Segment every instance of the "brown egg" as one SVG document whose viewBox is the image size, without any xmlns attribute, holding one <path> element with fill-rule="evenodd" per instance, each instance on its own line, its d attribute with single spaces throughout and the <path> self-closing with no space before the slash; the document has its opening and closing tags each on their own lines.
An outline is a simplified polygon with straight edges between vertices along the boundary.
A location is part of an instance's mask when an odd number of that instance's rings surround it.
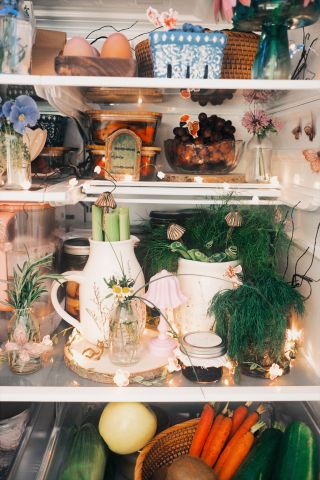
<svg viewBox="0 0 320 480">
<path fill-rule="evenodd" d="M 102 47 L 101 51 L 100 56 L 104 58 L 114 58 L 131 59 L 132 55 L 130 44 L 126 36 L 120 33 L 113 33 L 106 39 Z"/>
<path fill-rule="evenodd" d="M 63 55 L 66 56 L 84 56 L 91 57 L 93 56 L 93 52 L 92 47 L 87 40 L 81 37 L 74 37 L 69 40 L 66 43 L 63 51 Z"/>
</svg>

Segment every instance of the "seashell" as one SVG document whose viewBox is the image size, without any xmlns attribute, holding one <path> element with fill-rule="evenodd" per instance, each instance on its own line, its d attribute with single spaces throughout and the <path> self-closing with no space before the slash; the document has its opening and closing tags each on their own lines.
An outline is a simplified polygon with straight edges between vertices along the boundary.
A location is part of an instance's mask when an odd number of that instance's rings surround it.
<svg viewBox="0 0 320 480">
<path fill-rule="evenodd" d="M 105 192 L 99 196 L 95 203 L 96 206 L 103 208 L 110 208 L 114 209 L 118 206 L 117 205 L 113 196 L 112 193 L 108 192 Z"/>
<path fill-rule="evenodd" d="M 225 217 L 226 222 L 229 227 L 240 227 L 242 224 L 243 220 L 241 214 L 236 210 L 228 213 Z"/>
<path fill-rule="evenodd" d="M 167 230 L 167 238 L 174 241 L 178 240 L 182 237 L 186 230 L 185 229 L 185 228 L 177 224 L 170 224 Z"/>
</svg>

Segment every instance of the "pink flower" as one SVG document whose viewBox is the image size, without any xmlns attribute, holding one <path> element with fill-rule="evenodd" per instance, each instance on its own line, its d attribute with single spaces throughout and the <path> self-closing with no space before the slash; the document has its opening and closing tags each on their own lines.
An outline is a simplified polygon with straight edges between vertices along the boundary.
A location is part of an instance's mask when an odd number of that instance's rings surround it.
<svg viewBox="0 0 320 480">
<path fill-rule="evenodd" d="M 271 367 L 269 369 L 269 376 L 271 380 L 273 380 L 278 377 L 283 375 L 283 369 L 278 366 L 280 365 L 273 363 Z"/>
<path fill-rule="evenodd" d="M 177 22 L 178 12 L 173 10 L 171 7 L 168 12 L 162 12 L 160 16 L 160 23 L 164 28 L 167 31 L 175 28 L 177 24 Z"/>
<path fill-rule="evenodd" d="M 245 100 L 249 103 L 255 102 L 260 104 L 265 103 L 274 95 L 274 91 L 270 90 L 244 90 L 243 92 L 243 96 Z"/>
<path fill-rule="evenodd" d="M 235 267 L 229 266 L 226 271 L 225 276 L 226 277 L 227 277 L 232 281 L 232 285 L 234 289 L 238 288 L 239 285 L 242 285 L 242 281 L 239 279 L 238 275 L 242 273 L 242 269 L 241 265 L 239 265 Z"/>
<path fill-rule="evenodd" d="M 150 22 L 156 27 L 161 27 L 160 16 L 159 12 L 155 9 L 150 6 L 147 10 L 147 16 Z"/>
<path fill-rule="evenodd" d="M 129 385 L 129 379 L 130 373 L 121 369 L 117 369 L 115 374 L 113 378 L 114 383 L 118 386 L 120 387 L 124 387 Z"/>
<path fill-rule="evenodd" d="M 180 366 L 177 358 L 175 357 L 169 357 L 168 360 L 167 369 L 169 373 L 172 373 L 176 371 L 180 371 L 181 370 L 181 366 Z"/>
<path fill-rule="evenodd" d="M 19 352 L 19 360 L 23 363 L 28 363 L 26 362 L 30 361 L 30 356 L 28 352 L 24 349 Z"/>
<path fill-rule="evenodd" d="M 267 115 L 265 111 L 261 110 L 258 110 L 254 112 L 249 111 L 245 113 L 242 119 L 242 125 L 247 129 L 249 133 L 256 134 L 263 134 L 266 129 L 270 126 L 271 118 Z"/>
<path fill-rule="evenodd" d="M 307 7 L 310 3 L 311 2 L 315 1 L 313 0 L 304 0 L 304 7 Z"/>
<path fill-rule="evenodd" d="M 13 342 L 9 342 L 9 340 L 5 345 L 5 349 L 7 352 L 14 351 L 18 350 L 19 348 L 17 344 L 18 343 Z"/>
<path fill-rule="evenodd" d="M 20 325 L 17 325 L 13 333 L 13 340 L 19 345 L 24 345 L 27 341 L 28 340 L 27 336 L 27 332 L 24 326 L 19 324 Z"/>
<path fill-rule="evenodd" d="M 279 131 L 283 128 L 283 124 L 277 119 L 276 118 L 272 119 L 272 124 L 275 130 Z"/>
</svg>

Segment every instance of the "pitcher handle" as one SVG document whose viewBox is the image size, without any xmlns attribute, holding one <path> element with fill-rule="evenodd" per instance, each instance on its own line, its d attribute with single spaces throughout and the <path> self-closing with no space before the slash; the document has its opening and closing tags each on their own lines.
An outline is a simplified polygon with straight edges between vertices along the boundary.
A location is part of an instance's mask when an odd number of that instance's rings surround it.
<svg viewBox="0 0 320 480">
<path fill-rule="evenodd" d="M 73 281 L 80 284 L 84 281 L 84 276 L 82 271 L 67 271 L 62 274 L 62 279 L 58 280 L 60 281 L 55 280 L 52 285 L 51 292 L 51 298 L 52 304 L 57 313 L 68 323 L 75 328 L 82 334 L 84 334 L 83 329 L 80 322 L 73 317 L 64 310 L 61 306 L 58 300 L 57 293 L 60 286 L 64 283 L 69 281 Z"/>
</svg>

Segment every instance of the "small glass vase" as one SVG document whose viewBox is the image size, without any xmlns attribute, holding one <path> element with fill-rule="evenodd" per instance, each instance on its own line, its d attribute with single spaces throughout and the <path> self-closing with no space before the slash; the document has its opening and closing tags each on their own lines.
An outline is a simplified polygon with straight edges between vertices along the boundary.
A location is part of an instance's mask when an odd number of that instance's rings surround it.
<svg viewBox="0 0 320 480">
<path fill-rule="evenodd" d="M 8 356 L 9 366 L 12 372 L 18 374 L 28 374 L 33 373 L 41 369 L 42 365 L 42 360 L 40 355 L 32 355 L 25 347 L 27 343 L 40 341 L 40 337 L 39 328 L 35 321 L 31 309 L 23 309 L 19 310 L 15 310 L 9 322 L 8 333 L 8 341 L 14 345 L 14 349 L 8 351 Z"/>
<path fill-rule="evenodd" d="M 270 183 L 271 177 L 272 142 L 270 140 L 267 136 L 262 137 L 258 135 L 254 135 L 247 145 L 246 150 L 246 167 L 245 178 L 246 182 L 251 183 Z"/>
<path fill-rule="evenodd" d="M 110 350 L 110 359 L 112 363 L 121 366 L 127 366 L 139 362 L 139 351 L 141 336 L 144 326 L 140 325 L 139 314 L 139 304 L 140 300 L 134 299 L 118 303 L 113 310 L 110 322 L 110 332 L 109 336 Z"/>
<path fill-rule="evenodd" d="M 34 27 L 30 19 L 25 13 L 23 6 L 23 0 L 2 0 L 0 3 L 0 73 L 11 74 L 26 74 L 30 73 L 31 57 L 33 42 Z"/>
<path fill-rule="evenodd" d="M 15 190 L 29 190 L 31 186 L 31 166 L 30 153 L 28 147 L 23 141 L 22 135 L 13 133 L 6 133 L 2 132 L 0 138 L 0 163 L 1 173 L 6 172 L 6 178 L 4 188 Z"/>
</svg>

